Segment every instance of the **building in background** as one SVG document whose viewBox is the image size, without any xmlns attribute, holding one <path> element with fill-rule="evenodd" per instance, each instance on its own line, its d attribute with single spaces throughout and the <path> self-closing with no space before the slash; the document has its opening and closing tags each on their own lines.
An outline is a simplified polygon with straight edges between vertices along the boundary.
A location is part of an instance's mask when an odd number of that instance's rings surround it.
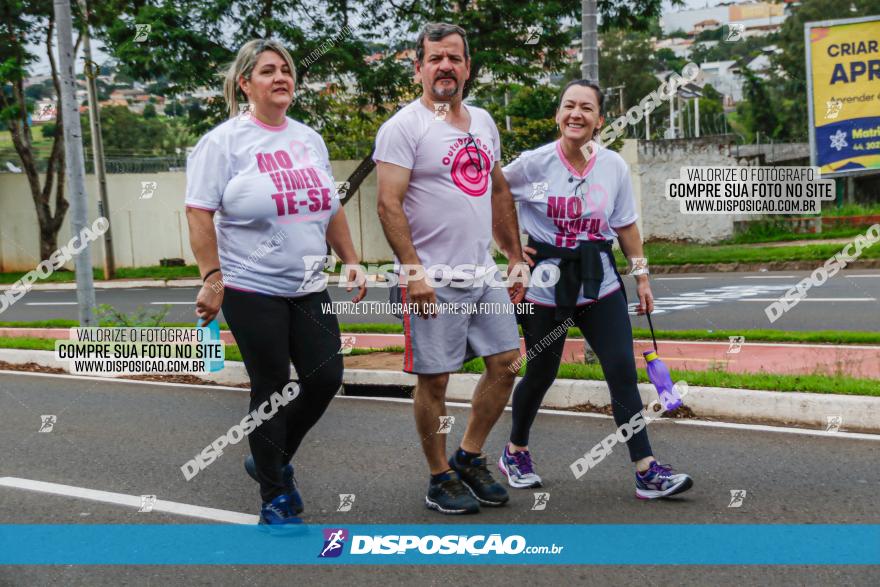
<svg viewBox="0 0 880 587">
<path fill-rule="evenodd" d="M 664 35 L 668 35 L 677 31 L 695 35 L 705 30 L 709 30 L 732 24 L 742 25 L 744 29 L 744 36 L 761 35 L 779 30 L 787 16 L 784 4 L 774 4 L 767 2 L 751 2 L 738 4 L 722 5 L 709 8 L 705 8 L 663 13 L 660 22 Z"/>
</svg>

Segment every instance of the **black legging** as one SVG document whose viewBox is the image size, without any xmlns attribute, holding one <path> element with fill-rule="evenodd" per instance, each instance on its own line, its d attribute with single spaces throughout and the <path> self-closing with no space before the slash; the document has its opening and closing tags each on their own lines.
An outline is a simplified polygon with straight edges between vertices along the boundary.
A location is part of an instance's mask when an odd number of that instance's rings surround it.
<svg viewBox="0 0 880 587">
<path fill-rule="evenodd" d="M 638 389 L 631 328 L 624 289 L 621 289 L 595 302 L 577 308 L 572 317 L 600 361 L 611 395 L 614 420 L 620 426 L 643 408 Z M 509 442 L 521 446 L 528 446 L 530 429 L 546 392 L 555 380 L 561 360 L 565 335 L 558 337 L 527 362 L 526 373 L 514 389 L 512 407 L 513 425 Z M 555 308 L 533 304 L 534 313 L 518 315 L 527 349 L 539 349 L 538 342 L 565 321 L 555 320 Z M 636 461 L 652 454 L 647 432 L 644 428 L 627 441 L 631 460 Z"/>
<path fill-rule="evenodd" d="M 226 288 L 222 305 L 223 313 L 241 353 L 251 384 L 250 411 L 254 410 L 290 381 L 290 364 L 292 360 L 299 379 L 300 392 L 297 398 L 285 406 L 281 406 L 277 414 L 260 425 L 248 437 L 260 482 L 260 491 L 263 501 L 268 502 L 285 492 L 279 470 L 290 461 L 308 430 L 318 421 L 342 384 L 343 362 L 340 350 L 340 333 L 336 316 L 330 313 L 323 314 L 321 304 L 332 301 L 326 291 L 310 294 L 300 298 L 286 298 L 247 292 Z"/>
</svg>

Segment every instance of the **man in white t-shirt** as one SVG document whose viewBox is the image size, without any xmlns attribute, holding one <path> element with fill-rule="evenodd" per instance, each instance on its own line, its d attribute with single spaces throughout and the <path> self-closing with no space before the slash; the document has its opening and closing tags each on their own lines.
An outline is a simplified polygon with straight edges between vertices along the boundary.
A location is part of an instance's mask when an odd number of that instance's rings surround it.
<svg viewBox="0 0 880 587">
<path fill-rule="evenodd" d="M 462 104 L 465 83 L 470 74 L 470 57 L 465 31 L 454 25 L 435 23 L 426 25 L 418 37 L 415 73 L 423 87 L 422 97 L 406 106 L 384 124 L 377 135 L 375 155 L 378 177 L 378 215 L 401 270 L 400 302 L 417 307 L 417 316 L 404 312 L 405 349 L 404 370 L 419 375 L 414 397 L 416 424 L 431 473 L 426 506 L 444 513 L 476 513 L 482 505 L 499 506 L 509 500 L 506 490 L 490 476 L 481 447 L 506 405 L 514 380 L 514 370 L 507 368 L 518 358 L 520 345 L 513 307 L 522 300 L 528 272 L 522 258 L 514 202 L 500 169 L 500 139 L 494 121 L 485 110 Z M 482 356 L 487 368 L 474 392 L 472 413 L 459 448 L 447 463 L 445 443 L 450 421 L 446 415 L 445 394 L 449 373 L 457 371 L 466 359 Z M 512 279 L 520 282 L 505 292 L 490 251 L 492 235 L 509 260 Z"/>
</svg>

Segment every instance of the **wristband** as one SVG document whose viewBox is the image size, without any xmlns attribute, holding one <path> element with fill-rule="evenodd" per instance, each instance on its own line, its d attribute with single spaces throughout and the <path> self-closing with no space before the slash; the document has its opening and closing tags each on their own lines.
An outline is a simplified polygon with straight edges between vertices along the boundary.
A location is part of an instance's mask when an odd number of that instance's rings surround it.
<svg viewBox="0 0 880 587">
<path fill-rule="evenodd" d="M 632 268 L 629 275 L 636 276 L 649 274 L 648 262 L 647 258 L 638 257 L 634 257 L 630 259 Z"/>
<path fill-rule="evenodd" d="M 203 282 L 207 282 L 205 281 L 213 274 L 221 271 L 221 268 L 218 267 L 209 271 L 203 278 Z"/>
</svg>

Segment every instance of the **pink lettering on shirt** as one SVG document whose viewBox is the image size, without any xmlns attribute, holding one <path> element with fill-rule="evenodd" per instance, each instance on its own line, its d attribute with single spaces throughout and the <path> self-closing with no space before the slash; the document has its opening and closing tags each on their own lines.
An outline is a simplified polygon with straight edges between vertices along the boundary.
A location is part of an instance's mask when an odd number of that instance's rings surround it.
<svg viewBox="0 0 880 587">
<path fill-rule="evenodd" d="M 302 143 L 294 140 L 291 144 L 292 153 L 281 148 L 273 153 L 256 153 L 257 167 L 261 174 L 269 174 L 277 192 L 269 195 L 275 202 L 278 217 L 295 215 L 302 216 L 299 212 L 307 210 L 312 214 L 306 214 L 307 218 L 301 219 L 311 221 L 326 218 L 325 211 L 332 210 L 331 190 L 324 186 L 324 182 L 318 172 L 312 165 L 312 159 L 308 148 Z M 299 190 L 308 190 L 297 199 Z M 294 168 L 295 163 L 304 167 Z"/>
</svg>

